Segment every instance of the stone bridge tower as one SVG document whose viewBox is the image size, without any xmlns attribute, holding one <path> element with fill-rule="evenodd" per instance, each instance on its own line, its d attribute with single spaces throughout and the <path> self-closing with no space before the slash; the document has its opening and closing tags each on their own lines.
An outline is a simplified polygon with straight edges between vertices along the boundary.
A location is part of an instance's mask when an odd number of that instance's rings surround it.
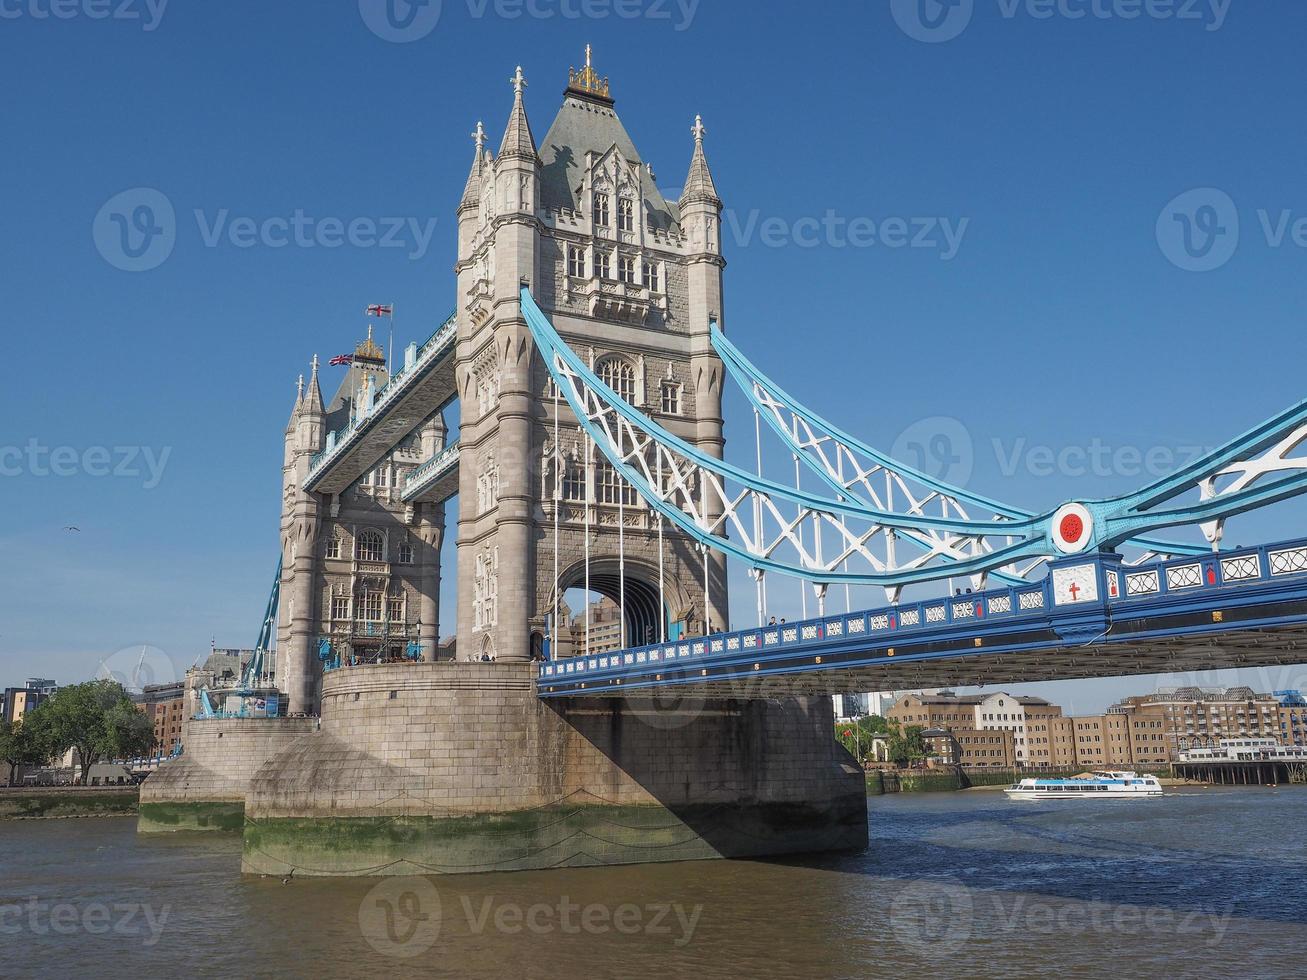
<svg viewBox="0 0 1307 980">
<path fill-rule="evenodd" d="M 720 232 L 721 206 L 704 153 L 704 126 L 696 118 L 691 165 L 679 201 L 666 200 L 615 111 L 608 79 L 595 73 L 588 48 L 584 69 L 571 71 L 561 107 L 541 143 L 535 139 L 525 106 L 526 81 L 519 68 L 513 79 L 513 104 L 497 155 L 489 152 L 479 123 L 474 160 L 458 210 L 458 384 L 461 403 L 458 648 L 461 659 L 525 660 L 550 637 L 559 592 L 585 585 L 623 606 L 627 645 L 659 641 L 663 631 L 695 633 L 727 627 L 725 559 L 702 552 L 680 532 L 659 523 L 580 431 L 566 401 L 557 396 L 521 313 L 518 288 L 525 283 L 567 341 L 615 391 L 681 437 L 720 459 L 724 446 L 721 398 L 723 367 L 710 346 L 710 322 L 724 324 Z M 570 652 L 560 639 L 556 654 Z"/>
</svg>

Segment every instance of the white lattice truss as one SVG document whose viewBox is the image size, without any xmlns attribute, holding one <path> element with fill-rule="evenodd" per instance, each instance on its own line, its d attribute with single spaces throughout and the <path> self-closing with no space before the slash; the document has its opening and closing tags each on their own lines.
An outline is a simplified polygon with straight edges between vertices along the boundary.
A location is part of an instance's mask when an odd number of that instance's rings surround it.
<svg viewBox="0 0 1307 980">
<path fill-rule="evenodd" d="M 876 509 L 911 517 L 937 516 L 972 522 L 972 512 L 984 512 L 984 523 L 1029 522 L 1035 515 L 947 487 L 897 462 L 844 439 L 806 417 L 755 377 L 750 385 L 754 407 L 764 415 L 796 455 L 821 474 L 840 493 Z M 1010 547 L 1020 538 L 999 533 L 948 533 L 924 528 L 916 530 L 898 530 L 896 535 L 910 539 L 927 551 L 918 559 L 928 563 L 938 558 L 954 561 L 994 554 L 997 549 Z M 1135 565 L 1171 558 L 1186 552 L 1166 548 L 1162 542 L 1138 541 L 1124 564 Z M 996 577 L 1030 581 L 1052 558 L 1048 555 L 1039 555 L 1002 567 Z M 887 529 L 890 567 L 914 567 L 894 565 L 893 529 Z M 972 577 L 977 587 L 985 586 L 983 573 Z"/>
<path fill-rule="evenodd" d="M 970 522 L 963 507 L 943 495 L 916 500 L 900 525 L 867 519 L 865 509 L 856 503 L 803 501 L 797 492 L 776 493 L 754 485 L 761 481 L 731 481 L 726 467 L 709 469 L 681 450 L 673 440 L 659 439 L 615 408 L 616 397 L 611 391 L 588 383 L 557 350 L 551 354 L 551 369 L 565 397 L 599 448 L 630 481 L 649 504 L 688 531 L 710 539 L 719 550 L 744 556 L 755 568 L 801 575 L 821 585 L 843 583 L 884 585 L 892 601 L 897 601 L 903 582 L 889 581 L 917 571 L 920 582 L 941 578 L 940 562 L 992 557 L 1014 543 L 1008 536 L 964 533 L 950 528 L 921 530 L 907 525 L 912 518 L 930 520 L 924 508 L 937 499 L 948 522 Z M 918 546 L 907 560 L 901 559 L 897 545 L 905 537 Z M 983 583 L 985 571 L 976 573 L 977 584 Z"/>
<path fill-rule="evenodd" d="M 1307 422 L 1254 458 L 1235 462 L 1202 480 L 1199 484 L 1201 501 L 1213 500 L 1249 489 L 1273 476 L 1282 476 L 1292 473 L 1307 473 L 1307 455 L 1292 455 L 1307 447 Z M 1222 517 L 1200 524 L 1204 535 L 1213 545 L 1219 546 L 1224 534 L 1226 518 Z"/>
</svg>

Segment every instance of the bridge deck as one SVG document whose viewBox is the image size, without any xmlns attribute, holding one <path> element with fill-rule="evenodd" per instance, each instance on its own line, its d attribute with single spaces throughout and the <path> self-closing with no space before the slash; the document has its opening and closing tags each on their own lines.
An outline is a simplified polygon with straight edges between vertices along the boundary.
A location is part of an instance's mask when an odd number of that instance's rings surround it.
<svg viewBox="0 0 1307 980">
<path fill-rule="evenodd" d="M 455 441 L 413 471 L 404 484 L 401 498 L 404 503 L 443 503 L 459 491 L 459 464 L 461 454 L 459 444 Z"/>
<path fill-rule="evenodd" d="M 422 347 L 412 346 L 406 351 L 404 365 L 375 396 L 372 403 L 345 429 L 329 434 L 326 447 L 313 459 L 305 490 L 339 494 L 369 471 L 411 431 L 456 396 L 454 370 L 457 323 L 452 315 Z"/>
<path fill-rule="evenodd" d="M 540 697 L 599 697 L 676 688 L 681 695 L 752 697 L 992 684 L 1307 662 L 1307 542 L 1296 542 L 1128 568 L 1114 555 L 1055 562 L 1043 583 L 928 601 L 564 660 L 541 666 L 538 679 Z"/>
</svg>

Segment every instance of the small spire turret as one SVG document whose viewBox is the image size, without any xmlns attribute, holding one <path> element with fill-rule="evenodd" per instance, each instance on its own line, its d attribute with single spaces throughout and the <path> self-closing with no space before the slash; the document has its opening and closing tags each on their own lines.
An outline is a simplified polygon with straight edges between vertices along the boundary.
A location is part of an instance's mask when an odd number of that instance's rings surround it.
<svg viewBox="0 0 1307 980">
<path fill-rule="evenodd" d="M 514 102 L 499 152 L 499 159 L 516 157 L 534 161 L 538 159 L 537 148 L 524 107 L 523 96 L 527 83 L 520 64 L 510 81 L 514 89 Z"/>
</svg>

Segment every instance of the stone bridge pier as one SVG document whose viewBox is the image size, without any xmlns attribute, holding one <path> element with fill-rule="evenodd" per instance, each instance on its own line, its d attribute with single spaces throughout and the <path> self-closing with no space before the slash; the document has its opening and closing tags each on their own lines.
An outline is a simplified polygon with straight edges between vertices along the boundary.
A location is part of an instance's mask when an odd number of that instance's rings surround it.
<svg viewBox="0 0 1307 980">
<path fill-rule="evenodd" d="M 440 663 L 362 666 L 331 671 L 324 678 L 321 729 L 292 741 L 260 767 L 250 782 L 245 808 L 243 871 L 248 873 L 344 876 L 465 873 L 863 849 L 868 844 L 864 773 L 832 737 L 830 699 L 817 697 L 775 702 L 689 699 L 673 702 L 638 699 L 545 703 L 536 697 L 533 664 Z"/>
</svg>

